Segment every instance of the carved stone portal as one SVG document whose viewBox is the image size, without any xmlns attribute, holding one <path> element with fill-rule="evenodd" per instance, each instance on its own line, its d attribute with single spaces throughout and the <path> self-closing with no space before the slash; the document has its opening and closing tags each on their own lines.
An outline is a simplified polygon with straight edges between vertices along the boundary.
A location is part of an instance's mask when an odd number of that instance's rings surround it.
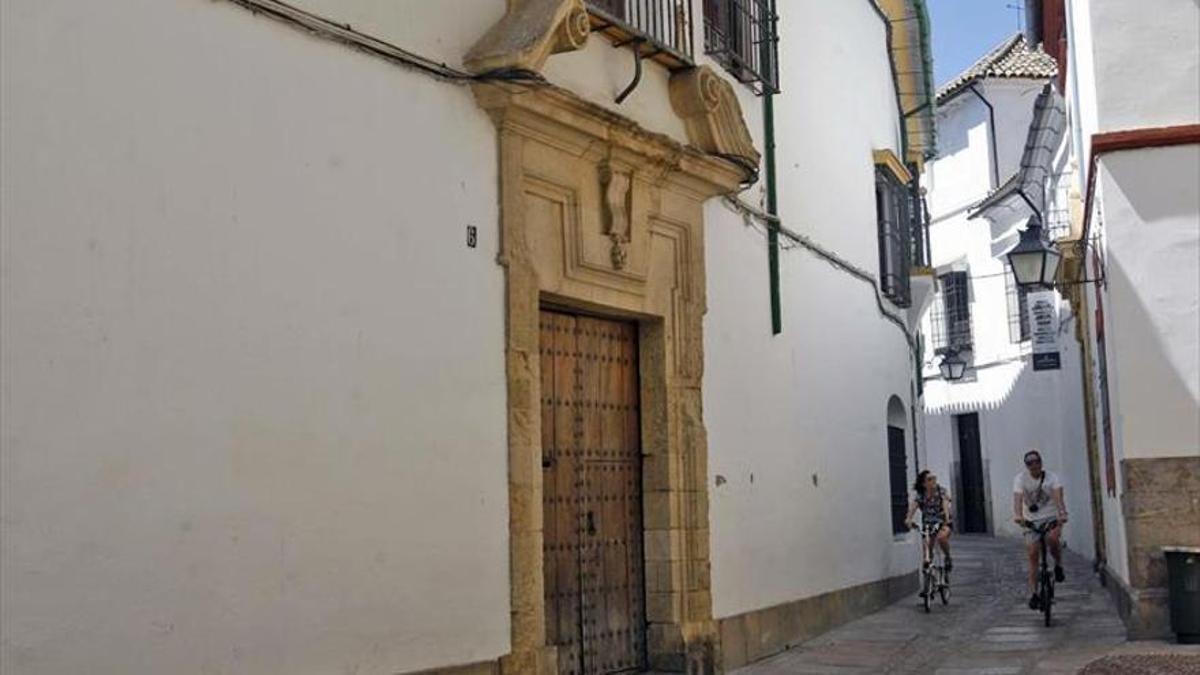
<svg viewBox="0 0 1200 675">
<path fill-rule="evenodd" d="M 542 445 L 542 386 L 539 314 L 543 304 L 638 322 L 639 351 L 647 651 L 652 670 L 684 671 L 698 657 L 700 672 L 714 672 L 718 637 L 713 618 L 710 585 L 706 436 L 702 416 L 703 330 L 705 291 L 703 205 L 706 199 L 735 190 L 743 176 L 734 165 L 636 125 L 552 85 L 532 88 L 502 83 L 474 84 L 475 97 L 497 125 L 499 134 L 501 262 L 506 274 L 510 548 L 512 652 L 500 661 L 504 674 L 539 675 L 558 673 L 558 656 L 546 626 Z"/>
</svg>

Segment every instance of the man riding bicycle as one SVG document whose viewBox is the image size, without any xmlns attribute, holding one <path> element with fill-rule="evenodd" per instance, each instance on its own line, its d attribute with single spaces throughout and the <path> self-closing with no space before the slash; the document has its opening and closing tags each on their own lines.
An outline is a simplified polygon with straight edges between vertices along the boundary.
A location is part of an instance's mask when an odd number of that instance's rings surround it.
<svg viewBox="0 0 1200 675">
<path fill-rule="evenodd" d="M 1062 582 L 1066 579 L 1061 563 L 1061 532 L 1068 519 L 1063 493 L 1063 485 L 1055 474 L 1044 469 L 1040 453 L 1036 449 L 1032 449 L 1023 456 L 1026 469 L 1015 476 L 1013 483 L 1013 500 L 1014 522 L 1026 528 L 1025 533 L 1029 567 L 1028 582 L 1031 595 L 1029 607 L 1035 610 L 1041 609 L 1041 601 L 1036 591 L 1039 548 L 1036 526 L 1047 524 L 1053 520 L 1057 523 L 1046 533 L 1046 540 L 1054 561 L 1054 576 L 1056 582 Z"/>
</svg>

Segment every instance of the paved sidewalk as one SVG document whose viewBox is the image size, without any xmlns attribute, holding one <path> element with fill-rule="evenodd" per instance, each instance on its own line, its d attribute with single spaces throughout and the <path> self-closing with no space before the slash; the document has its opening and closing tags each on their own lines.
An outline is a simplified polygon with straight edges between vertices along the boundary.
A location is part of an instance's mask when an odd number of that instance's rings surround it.
<svg viewBox="0 0 1200 675">
<path fill-rule="evenodd" d="M 1021 550 L 1016 540 L 958 536 L 952 543 L 954 555 L 953 594 L 947 607 L 937 603 L 930 614 L 925 614 L 916 595 L 764 661 L 733 671 L 731 675 L 923 673 L 937 675 L 1003 675 L 1076 673 L 1086 665 L 1109 654 L 1171 653 L 1183 655 L 1184 670 L 1170 672 L 1200 672 L 1200 647 L 1126 642 L 1124 627 L 1106 590 L 1100 587 L 1086 560 L 1069 554 L 1066 561 L 1067 581 L 1057 587 L 1052 627 L 1043 627 L 1041 614 L 1028 609 Z"/>
</svg>

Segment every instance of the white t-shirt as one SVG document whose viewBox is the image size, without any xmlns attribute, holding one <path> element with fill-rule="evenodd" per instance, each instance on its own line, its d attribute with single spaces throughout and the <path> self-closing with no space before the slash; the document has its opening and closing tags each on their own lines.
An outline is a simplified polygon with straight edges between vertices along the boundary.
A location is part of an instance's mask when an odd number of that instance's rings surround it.
<svg viewBox="0 0 1200 675">
<path fill-rule="evenodd" d="M 1052 489 L 1061 488 L 1062 484 L 1057 476 L 1053 472 L 1043 471 L 1043 478 L 1035 478 L 1027 471 L 1023 471 L 1014 477 L 1013 486 L 1013 493 L 1022 499 L 1023 507 L 1023 516 L 1026 520 L 1035 522 L 1047 520 L 1058 517 L 1058 508 L 1052 497 Z M 1034 505 L 1038 506 L 1036 511 L 1030 509 Z"/>
</svg>

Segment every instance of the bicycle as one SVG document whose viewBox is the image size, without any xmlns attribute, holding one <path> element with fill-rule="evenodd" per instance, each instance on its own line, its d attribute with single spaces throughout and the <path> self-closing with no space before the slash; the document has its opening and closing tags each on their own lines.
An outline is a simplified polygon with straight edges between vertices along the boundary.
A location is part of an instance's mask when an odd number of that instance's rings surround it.
<svg viewBox="0 0 1200 675">
<path fill-rule="evenodd" d="M 949 575 L 945 568 L 943 553 L 936 541 L 937 534 L 946 523 L 934 521 L 930 523 L 922 523 L 920 528 L 922 541 L 922 556 L 921 589 L 920 594 L 926 614 L 931 611 L 931 603 L 935 593 L 939 596 L 943 605 L 948 605 L 950 594 Z"/>
<path fill-rule="evenodd" d="M 1038 536 L 1040 549 L 1040 564 L 1037 576 L 1037 593 L 1040 608 L 1044 616 L 1044 625 L 1048 628 L 1051 624 L 1052 606 L 1054 602 L 1054 576 L 1049 567 L 1046 538 L 1047 534 L 1058 526 L 1058 522 L 1055 518 L 1041 523 L 1036 523 L 1025 520 L 1022 525 Z"/>
</svg>

